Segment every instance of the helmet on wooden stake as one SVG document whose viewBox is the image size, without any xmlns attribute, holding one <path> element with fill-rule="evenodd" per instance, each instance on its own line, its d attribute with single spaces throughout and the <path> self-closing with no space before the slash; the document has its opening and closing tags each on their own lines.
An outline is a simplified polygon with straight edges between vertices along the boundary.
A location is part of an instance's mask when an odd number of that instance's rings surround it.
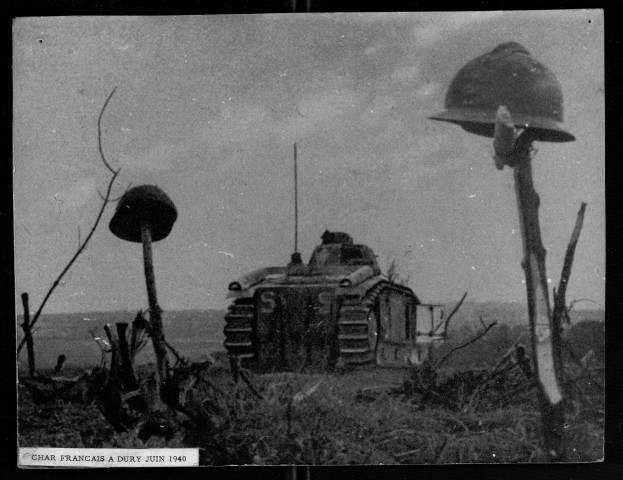
<svg viewBox="0 0 623 480">
<path fill-rule="evenodd" d="M 533 138 L 540 141 L 559 142 L 574 141 L 575 137 L 563 128 L 563 97 L 560 85 L 554 74 L 546 67 L 532 57 L 526 48 L 515 42 L 499 44 L 494 50 L 471 61 L 460 70 L 454 78 L 447 92 L 445 100 L 446 111 L 428 118 L 458 124 L 468 132 L 487 137 L 493 137 L 496 113 L 500 105 L 504 105 L 511 112 L 516 127 L 530 129 Z"/>
</svg>

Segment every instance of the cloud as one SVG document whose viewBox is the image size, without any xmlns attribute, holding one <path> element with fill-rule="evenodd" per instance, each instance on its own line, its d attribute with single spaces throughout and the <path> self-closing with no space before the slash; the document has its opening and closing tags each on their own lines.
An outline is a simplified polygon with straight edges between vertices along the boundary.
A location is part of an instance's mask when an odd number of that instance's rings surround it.
<svg viewBox="0 0 623 480">
<path fill-rule="evenodd" d="M 28 204 L 22 201 L 15 204 L 15 223 L 21 227 L 16 229 L 16 236 L 27 233 L 29 238 L 33 236 L 48 236 L 63 229 L 59 225 L 69 222 L 76 222 L 89 212 L 95 200 L 98 183 L 95 176 L 89 176 L 76 181 L 70 180 L 66 178 L 57 182 L 56 186 L 45 192 L 38 200 Z M 55 182 L 51 178 L 50 183 Z"/>
<path fill-rule="evenodd" d="M 59 209 L 65 214 L 74 212 L 90 202 L 92 196 L 95 192 L 97 184 L 95 177 L 88 177 L 78 181 L 77 183 L 61 191 L 54 194 L 54 198 L 59 205 Z"/>
<path fill-rule="evenodd" d="M 434 96 L 438 92 L 441 87 L 440 83 L 432 82 L 423 85 L 417 88 L 415 95 L 418 100 L 425 100 Z"/>
<path fill-rule="evenodd" d="M 380 45 L 374 45 L 364 49 L 364 52 L 363 52 L 365 56 L 369 56 L 374 55 L 378 52 L 381 47 Z"/>
<path fill-rule="evenodd" d="M 201 136 L 208 145 L 213 148 L 228 147 L 245 143 L 260 138 L 267 133 L 267 127 L 269 120 L 269 111 L 267 107 L 261 103 L 257 103 L 245 105 L 232 105 L 228 103 L 224 103 L 221 107 L 218 117 L 214 121 L 201 124 L 199 128 L 204 129 Z"/>
<path fill-rule="evenodd" d="M 104 45 L 108 45 L 114 50 L 122 52 L 126 51 L 130 46 L 130 44 L 122 40 L 119 35 L 115 34 L 111 34 L 105 29 L 101 32 L 101 37 L 97 40 Z"/>
<path fill-rule="evenodd" d="M 316 90 L 303 94 L 294 105 L 293 111 L 285 117 L 276 116 L 265 104 L 259 103 L 231 106 L 227 104 L 222 107 L 219 117 L 212 123 L 204 123 L 200 126 L 202 142 L 211 148 L 232 147 L 251 142 L 257 142 L 271 135 L 290 140 L 296 138 L 304 138 L 320 130 L 326 130 L 338 120 L 354 113 L 360 105 L 360 95 L 351 89 L 342 88 L 339 82 L 330 81 L 320 86 L 315 84 Z"/>
<path fill-rule="evenodd" d="M 175 165 L 176 161 L 188 150 L 188 146 L 165 141 L 158 141 L 144 153 L 135 155 L 125 153 L 121 157 L 120 163 L 123 169 L 127 169 L 133 171 L 161 172 L 169 170 Z"/>
<path fill-rule="evenodd" d="M 358 24 L 366 26 L 372 23 L 395 26 L 397 22 L 403 21 L 407 21 L 415 15 L 427 15 L 427 13 L 399 12 L 350 12 L 346 13 L 337 13 L 323 14 L 330 19 L 337 19 L 347 24 L 352 23 Z"/>
<path fill-rule="evenodd" d="M 483 11 L 481 12 L 469 12 L 431 13 L 426 15 L 422 15 L 422 21 L 412 30 L 412 35 L 419 45 L 430 45 L 444 39 L 449 32 L 459 30 L 473 24 L 485 22 L 504 14 L 504 11 Z"/>
<path fill-rule="evenodd" d="M 336 90 L 306 95 L 301 100 L 298 105 L 298 110 L 301 115 L 314 123 L 321 118 L 330 119 L 345 113 L 355 107 L 358 101 L 357 96 L 354 91 L 350 90 L 340 91 Z"/>
<path fill-rule="evenodd" d="M 414 65 L 408 65 L 398 66 L 394 71 L 391 76 L 392 79 L 404 85 L 408 85 L 412 84 L 417 83 L 420 77 L 420 68 L 418 64 Z"/>
<path fill-rule="evenodd" d="M 289 138 L 304 137 L 308 136 L 319 130 L 330 129 L 338 120 L 356 112 L 360 102 L 360 96 L 352 89 L 336 89 L 306 94 L 299 101 L 297 107 L 297 114 L 275 124 L 273 128 L 275 134 L 282 135 Z"/>
</svg>

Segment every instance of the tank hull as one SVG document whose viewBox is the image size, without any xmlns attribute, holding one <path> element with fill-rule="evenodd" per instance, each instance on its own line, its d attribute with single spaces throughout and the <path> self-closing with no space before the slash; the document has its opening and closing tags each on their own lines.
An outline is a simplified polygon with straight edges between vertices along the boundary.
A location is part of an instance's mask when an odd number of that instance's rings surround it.
<svg viewBox="0 0 623 480">
<path fill-rule="evenodd" d="M 317 283 L 312 277 L 290 277 L 281 282 L 270 281 L 261 283 L 237 295 L 225 318 L 225 346 L 230 356 L 240 358 L 245 366 L 261 371 L 298 371 L 303 370 L 328 371 L 339 365 L 352 366 L 374 364 L 381 366 L 403 366 L 413 362 L 418 354 L 416 307 L 421 303 L 412 290 L 388 281 L 386 277 L 379 275 L 366 275 L 367 272 L 359 270 L 349 276 L 357 284 L 343 287 L 344 275 L 336 279 L 327 276 Z"/>
</svg>

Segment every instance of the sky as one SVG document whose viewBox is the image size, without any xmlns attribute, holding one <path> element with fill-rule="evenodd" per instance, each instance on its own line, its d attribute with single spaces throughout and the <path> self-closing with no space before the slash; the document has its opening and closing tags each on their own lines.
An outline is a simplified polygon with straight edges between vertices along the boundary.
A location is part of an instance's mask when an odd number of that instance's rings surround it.
<svg viewBox="0 0 623 480">
<path fill-rule="evenodd" d="M 159 303 L 164 310 L 226 308 L 227 283 L 258 267 L 287 265 L 294 247 L 293 144 L 298 144 L 299 248 L 306 262 L 325 229 L 347 232 L 374 250 L 383 270 L 395 259 L 399 272 L 423 301 L 456 302 L 465 291 L 472 301 L 526 302 L 520 230 L 511 169 L 496 170 L 491 139 L 469 134 L 456 125 L 426 119 L 442 110 L 447 87 L 458 70 L 470 60 L 507 41 L 519 42 L 556 75 L 564 92 L 565 126 L 577 139 L 568 143 L 538 143 L 532 171 L 541 201 L 539 213 L 550 287 L 557 286 L 566 249 L 581 202 L 588 204 L 566 299 L 590 299 L 583 308 L 605 307 L 605 199 L 604 29 L 602 12 L 594 10 L 518 12 L 358 13 L 163 17 L 70 17 L 18 18 L 14 25 L 14 120 L 13 147 L 16 310 L 21 311 L 20 293 L 28 291 L 34 311 L 94 222 L 110 177 L 98 154 L 97 118 L 108 94 L 117 87 L 102 119 L 102 146 L 110 166 L 121 169 L 111 195 L 117 199 L 130 185 L 153 184 L 165 190 L 177 207 L 178 219 L 168 237 L 152 245 Z M 45 313 L 136 310 L 148 307 L 141 245 L 117 239 L 107 227 L 117 203 L 110 203 L 90 243 L 46 304 Z"/>
</svg>

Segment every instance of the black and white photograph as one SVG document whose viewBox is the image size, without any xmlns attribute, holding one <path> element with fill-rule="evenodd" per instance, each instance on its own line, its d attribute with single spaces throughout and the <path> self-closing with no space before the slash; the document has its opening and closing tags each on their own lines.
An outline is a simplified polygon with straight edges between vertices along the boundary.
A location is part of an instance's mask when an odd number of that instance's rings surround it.
<svg viewBox="0 0 623 480">
<path fill-rule="evenodd" d="M 606 236 L 605 157 L 604 12 L 598 9 L 567 10 L 18 17 L 13 22 L 13 183 L 17 425 L 20 468 L 89 468 L 239 465 L 373 465 L 594 463 L 604 461 Z"/>
</svg>

